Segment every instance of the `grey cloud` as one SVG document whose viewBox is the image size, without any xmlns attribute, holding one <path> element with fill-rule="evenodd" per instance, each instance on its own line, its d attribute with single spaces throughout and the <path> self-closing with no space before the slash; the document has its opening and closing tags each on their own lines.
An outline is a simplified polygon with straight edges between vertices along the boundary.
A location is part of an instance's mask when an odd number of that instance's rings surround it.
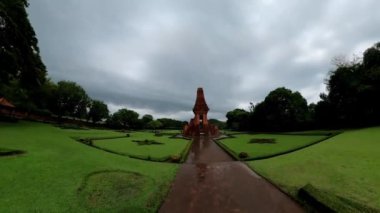
<svg viewBox="0 0 380 213">
<path fill-rule="evenodd" d="M 186 1 L 163 0 L 159 1 L 123 0 L 102 1 L 96 0 L 66 1 L 32 0 L 29 9 L 30 18 L 38 36 L 42 57 L 48 68 L 49 74 L 54 80 L 72 80 L 81 84 L 93 98 L 101 99 L 115 106 L 127 106 L 144 112 L 148 110 L 159 115 L 171 115 L 186 119 L 194 103 L 196 88 L 202 86 L 205 91 L 211 117 L 223 118 L 227 111 L 242 105 L 263 100 L 266 94 L 277 87 L 283 86 L 303 92 L 309 101 L 316 101 L 321 90 L 321 84 L 332 66 L 331 59 L 335 56 L 357 51 L 358 46 L 376 41 L 380 32 L 380 14 L 376 11 L 380 6 L 380 1 L 370 0 L 357 2 L 349 1 L 331 1 L 327 0 L 314 2 L 297 0 L 287 1 L 230 1 L 226 0 Z"/>
</svg>

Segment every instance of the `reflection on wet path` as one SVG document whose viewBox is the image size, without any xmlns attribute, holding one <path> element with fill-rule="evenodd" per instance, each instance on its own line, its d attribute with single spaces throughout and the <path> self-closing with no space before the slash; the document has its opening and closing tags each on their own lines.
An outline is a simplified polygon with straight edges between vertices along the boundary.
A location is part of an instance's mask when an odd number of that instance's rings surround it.
<svg viewBox="0 0 380 213">
<path fill-rule="evenodd" d="M 194 139 L 192 146 L 185 164 L 181 165 L 171 189 L 166 199 L 159 212 L 303 212 L 299 205 L 259 176 L 256 174 L 243 163 L 234 160 L 209 138 L 202 136 Z"/>
<path fill-rule="evenodd" d="M 216 144 L 211 138 L 205 137 L 201 136 L 203 137 L 197 137 L 193 139 L 193 143 L 190 150 L 187 158 L 186 163 L 194 164 L 197 163 L 208 163 L 229 161 L 233 161 L 233 159 Z"/>
</svg>

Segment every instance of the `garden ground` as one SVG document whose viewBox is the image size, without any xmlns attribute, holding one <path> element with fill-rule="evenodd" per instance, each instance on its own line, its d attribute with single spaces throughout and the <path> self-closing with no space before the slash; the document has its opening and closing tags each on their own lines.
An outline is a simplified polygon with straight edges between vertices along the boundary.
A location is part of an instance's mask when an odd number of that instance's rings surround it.
<svg viewBox="0 0 380 213">
<path fill-rule="evenodd" d="M 380 209 L 380 169 L 380 127 L 375 127 L 366 129 L 348 130 L 335 136 L 335 132 L 329 136 L 334 136 L 323 141 L 294 152 L 261 160 L 246 161 L 252 169 L 270 180 L 298 199 L 300 189 L 303 188 L 318 196 L 322 197 L 331 196 L 326 202 L 330 207 L 339 211 L 349 210 L 351 209 L 339 209 L 343 206 L 349 206 L 348 203 L 352 203 L 356 206 L 360 206 L 361 210 L 376 211 L 380 211 L 373 208 Z M 311 136 L 315 134 L 326 134 L 325 130 L 308 132 L 292 133 L 291 135 L 261 134 L 254 135 L 242 134 L 243 135 L 236 134 L 234 139 L 224 139 L 220 141 L 235 154 L 244 151 L 248 152 L 250 157 L 257 157 L 279 153 L 292 149 L 297 146 L 302 146 L 318 139 Z M 275 138 L 277 143 L 259 144 L 249 143 L 252 138 Z M 302 133 L 305 136 L 297 136 Z M 342 206 L 336 203 L 342 202 Z M 355 205 L 358 203 L 364 205 Z"/>
<path fill-rule="evenodd" d="M 188 149 L 190 142 L 182 139 L 168 139 L 177 131 L 171 131 L 158 136 L 148 132 L 131 132 L 128 138 L 125 133 L 106 130 L 83 130 L 63 129 L 47 124 L 27 122 L 0 123 L 0 212 L 23 212 L 27 211 L 60 212 L 68 211 L 72 212 L 101 211 L 114 211 L 155 212 L 164 199 L 179 167 L 179 164 L 153 162 L 145 160 L 138 160 L 127 157 L 133 151 L 140 155 L 161 157 L 181 154 Z M 363 211 L 379 211 L 380 207 L 380 186 L 378 181 L 380 177 L 380 127 L 355 130 L 349 130 L 335 136 L 337 132 L 315 131 L 281 134 L 234 134 L 235 138 L 220 140 L 220 144 L 236 157 L 241 152 L 248 152 L 249 159 L 266 158 L 262 160 L 245 161 L 256 172 L 273 182 L 298 200 L 301 190 L 326 199 L 332 209 L 350 211 L 352 206 Z M 187 163 L 182 166 L 196 170 L 195 179 L 197 184 L 206 183 L 208 171 L 218 173 L 211 182 L 220 177 L 222 164 L 207 165 L 209 154 L 201 150 L 208 150 L 222 159 L 226 158 L 225 154 L 210 150 L 211 144 L 203 143 L 198 145 L 193 144 Z M 75 141 L 90 138 L 95 146 L 126 154 L 118 155 Z M 131 140 L 158 142 L 162 145 L 139 145 Z M 345 209 L 340 209 L 341 205 L 334 205 L 341 202 L 346 205 Z M 234 172 L 238 168 L 233 166 L 229 168 Z M 192 168 L 190 164 L 198 165 Z M 170 140 L 176 141 L 173 145 Z M 222 184 L 216 187 L 227 186 Z M 164 148 L 158 151 L 158 147 Z M 238 162 L 232 162 L 232 166 Z"/>
<path fill-rule="evenodd" d="M 0 212 L 26 212 L 30 211 L 57 212 L 82 212 L 94 210 L 101 211 L 119 211 L 132 210 L 136 212 L 154 212 L 162 202 L 178 169 L 178 164 L 162 163 L 138 160 L 110 153 L 90 147 L 73 139 L 83 137 L 123 137 L 125 133 L 103 130 L 80 130 L 62 129 L 48 124 L 29 122 L 20 122 L 18 123 L 0 123 L 0 146 L 2 150 L 23 150 L 25 154 L 5 156 L 0 157 Z"/>
</svg>

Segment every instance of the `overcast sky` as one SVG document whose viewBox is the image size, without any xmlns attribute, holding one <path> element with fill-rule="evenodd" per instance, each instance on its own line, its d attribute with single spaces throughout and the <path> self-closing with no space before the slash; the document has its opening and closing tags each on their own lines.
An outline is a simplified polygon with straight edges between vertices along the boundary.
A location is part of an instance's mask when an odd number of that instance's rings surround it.
<svg viewBox="0 0 380 213">
<path fill-rule="evenodd" d="M 29 15 L 37 35 L 42 58 L 48 69 L 48 74 L 54 81 L 65 80 L 74 81 L 82 85 L 92 98 L 105 101 L 113 112 L 123 107 L 135 110 L 141 114 L 152 114 L 155 118 L 164 117 L 187 120 L 191 117 L 197 88 L 203 86 L 210 111 L 208 116 L 225 120 L 226 112 L 238 107 L 246 109 L 250 102 L 258 103 L 273 89 L 284 86 L 290 89 L 300 91 L 309 102 L 318 102 L 320 93 L 325 91 L 324 81 L 329 70 L 333 69 L 332 59 L 337 56 L 345 56 L 349 59 L 355 54 L 360 56 L 364 50 L 380 40 L 380 0 L 335 0 L 308 1 L 302 0 L 275 1 L 217 0 L 106 0 L 30 0 Z"/>
</svg>

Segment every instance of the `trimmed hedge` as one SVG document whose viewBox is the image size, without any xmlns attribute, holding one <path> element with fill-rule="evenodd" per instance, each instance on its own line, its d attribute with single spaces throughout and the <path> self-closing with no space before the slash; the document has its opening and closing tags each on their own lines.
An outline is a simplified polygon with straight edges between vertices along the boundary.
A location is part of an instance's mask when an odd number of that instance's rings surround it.
<svg viewBox="0 0 380 213">
<path fill-rule="evenodd" d="M 19 150 L 15 150 L 0 148 L 0 156 L 7 156 L 18 155 L 26 153 L 25 151 Z"/>
</svg>

